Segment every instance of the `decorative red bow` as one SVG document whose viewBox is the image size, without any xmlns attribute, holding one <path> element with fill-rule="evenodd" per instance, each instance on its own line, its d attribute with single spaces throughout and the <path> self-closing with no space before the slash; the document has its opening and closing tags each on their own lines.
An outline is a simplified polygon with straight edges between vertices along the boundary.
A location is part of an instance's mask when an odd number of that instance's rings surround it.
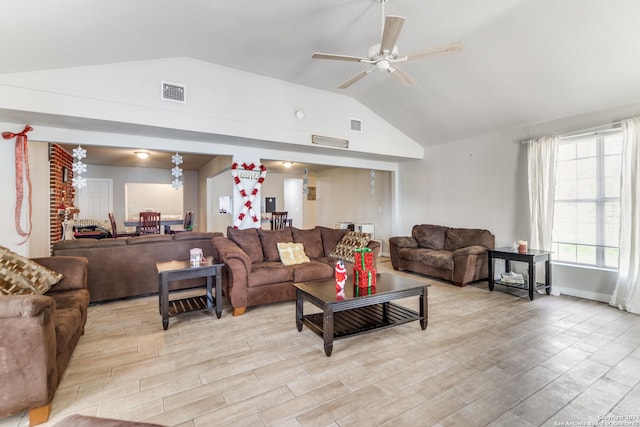
<svg viewBox="0 0 640 427">
<path fill-rule="evenodd" d="M 16 196 L 15 219 L 16 230 L 20 236 L 25 237 L 23 241 L 19 243 L 20 245 L 26 242 L 30 235 L 32 228 L 32 186 L 30 178 L 30 173 L 28 157 L 28 145 L 27 132 L 33 130 L 32 126 L 26 125 L 23 131 L 17 134 L 9 132 L 3 132 L 2 137 L 8 140 L 16 137 L 15 154 L 16 184 Z M 21 213 L 24 195 L 24 180 L 26 179 L 28 190 L 28 230 L 24 231 L 20 223 Z"/>
</svg>

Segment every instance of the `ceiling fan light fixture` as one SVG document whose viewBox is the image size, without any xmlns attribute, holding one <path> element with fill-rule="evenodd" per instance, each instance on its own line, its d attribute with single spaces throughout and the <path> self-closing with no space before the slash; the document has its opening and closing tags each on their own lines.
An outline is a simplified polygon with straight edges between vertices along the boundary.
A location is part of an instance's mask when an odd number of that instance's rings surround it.
<svg viewBox="0 0 640 427">
<path fill-rule="evenodd" d="M 150 153 L 146 151 L 135 151 L 134 153 L 138 158 L 143 160 L 148 158 L 150 155 Z"/>
</svg>

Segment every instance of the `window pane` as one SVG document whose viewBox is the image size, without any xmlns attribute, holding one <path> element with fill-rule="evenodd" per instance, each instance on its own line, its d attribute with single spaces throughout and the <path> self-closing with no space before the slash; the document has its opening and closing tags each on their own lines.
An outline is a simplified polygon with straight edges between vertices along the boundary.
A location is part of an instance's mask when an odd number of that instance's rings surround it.
<svg viewBox="0 0 640 427">
<path fill-rule="evenodd" d="M 620 213 L 620 202 L 606 202 L 604 208 L 604 245 L 609 246 L 619 246 Z"/>
<path fill-rule="evenodd" d="M 596 229 L 596 207 L 595 203 L 581 203 L 576 205 L 576 215 L 575 219 L 576 225 L 576 238 L 575 242 L 585 244 L 594 245 L 597 243 L 596 238 L 597 234 Z"/>
<path fill-rule="evenodd" d="M 558 244 L 558 260 L 561 261 L 571 262 L 576 263 L 576 245 L 562 244 Z"/>
<path fill-rule="evenodd" d="M 577 181 L 576 185 L 577 191 L 577 199 L 587 200 L 591 200 L 597 198 L 597 181 L 596 177 L 591 179 L 584 179 Z"/>
<path fill-rule="evenodd" d="M 604 197 L 620 197 L 621 155 L 612 155 L 610 156 L 605 156 L 604 161 Z"/>
<path fill-rule="evenodd" d="M 619 264 L 619 249 L 617 248 L 605 248 L 605 253 L 604 251 L 605 257 L 604 261 L 606 267 L 614 268 L 618 268 Z"/>
<path fill-rule="evenodd" d="M 576 142 L 576 158 L 595 157 L 597 154 L 597 143 L 596 139 L 589 139 L 587 140 L 581 140 Z"/>
<path fill-rule="evenodd" d="M 561 161 L 571 159 L 576 159 L 576 144 L 572 142 L 564 142 L 559 144 L 558 149 L 558 160 Z"/>
<path fill-rule="evenodd" d="M 620 154 L 622 151 L 622 133 L 617 133 L 613 135 L 609 135 L 604 138 L 604 155 L 616 154 Z"/>
<path fill-rule="evenodd" d="M 594 265 L 597 263 L 596 256 L 596 248 L 593 246 L 587 246 L 581 245 L 577 247 L 577 262 L 583 264 L 589 264 Z"/>
</svg>

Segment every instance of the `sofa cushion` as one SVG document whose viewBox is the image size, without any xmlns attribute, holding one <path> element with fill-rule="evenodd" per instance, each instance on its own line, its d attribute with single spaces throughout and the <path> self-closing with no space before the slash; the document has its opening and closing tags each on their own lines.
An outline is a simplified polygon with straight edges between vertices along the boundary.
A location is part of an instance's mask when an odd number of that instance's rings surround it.
<svg viewBox="0 0 640 427">
<path fill-rule="evenodd" d="M 371 239 L 371 235 L 372 234 L 352 231 L 348 231 L 343 237 L 329 255 L 329 257 L 346 261 L 352 263 L 354 262 L 354 250 L 360 248 L 366 247 Z"/>
<path fill-rule="evenodd" d="M 303 244 L 299 243 L 287 243 L 281 242 L 277 244 L 278 250 L 280 254 L 280 259 L 283 264 L 289 266 L 304 263 L 310 262 L 310 260 L 305 253 Z"/>
<path fill-rule="evenodd" d="M 290 228 L 287 228 L 275 230 L 258 230 L 262 247 L 264 261 L 280 261 L 280 256 L 278 246 L 279 242 L 288 243 L 293 242 L 293 240 Z"/>
<path fill-rule="evenodd" d="M 437 250 L 442 250 L 445 246 L 446 233 L 449 227 L 429 224 L 421 224 L 419 225 L 415 225 L 412 230 L 412 236 L 417 240 L 419 247 Z"/>
<path fill-rule="evenodd" d="M 260 263 L 264 261 L 263 251 L 261 241 L 257 229 L 252 228 L 241 230 L 229 226 L 227 229 L 227 237 L 239 246 L 249 257 L 253 263 Z"/>
<path fill-rule="evenodd" d="M 253 265 L 252 271 L 249 276 L 247 286 L 249 287 L 253 287 L 291 281 L 293 280 L 293 270 L 289 267 L 284 265 L 280 262 L 264 262 L 260 263 L 257 263 Z"/>
<path fill-rule="evenodd" d="M 347 229 L 335 229 L 322 226 L 316 227 L 320 230 L 322 238 L 323 250 L 324 256 L 328 256 L 333 250 L 338 243 L 342 238 L 348 231 Z"/>
<path fill-rule="evenodd" d="M 451 228 L 447 230 L 444 248 L 445 250 L 454 251 L 458 249 L 470 246 L 479 245 L 489 248 L 493 248 L 493 235 L 488 230 L 478 229 L 455 228 Z"/>
<path fill-rule="evenodd" d="M 400 258 L 410 261 L 416 261 L 428 266 L 448 270 L 453 270 L 454 266 L 454 260 L 453 262 L 452 252 L 448 251 L 443 251 L 421 248 L 400 248 L 398 254 Z"/>
<path fill-rule="evenodd" d="M 304 246 L 305 252 L 308 257 L 312 259 L 316 259 L 324 256 L 323 243 L 321 231 L 319 228 L 315 228 L 306 230 L 291 227 L 293 242 L 298 243 L 302 243 Z"/>
<path fill-rule="evenodd" d="M 293 279 L 296 283 L 330 278 L 334 276 L 334 269 L 332 266 L 322 262 L 312 260 L 311 262 L 290 266 L 293 270 Z"/>
<path fill-rule="evenodd" d="M 54 285 L 62 279 L 63 275 L 49 269 L 0 245 L 0 295 L 35 294 L 44 294 Z"/>
</svg>

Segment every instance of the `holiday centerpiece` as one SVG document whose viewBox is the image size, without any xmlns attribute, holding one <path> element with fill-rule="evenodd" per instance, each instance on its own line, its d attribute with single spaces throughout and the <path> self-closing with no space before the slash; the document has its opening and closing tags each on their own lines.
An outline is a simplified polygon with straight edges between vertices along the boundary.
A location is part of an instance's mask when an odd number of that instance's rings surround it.
<svg viewBox="0 0 640 427">
<path fill-rule="evenodd" d="M 374 294 L 376 285 L 376 276 L 377 272 L 373 264 L 373 253 L 371 249 L 366 247 L 364 248 L 358 248 L 354 250 L 354 262 L 353 277 L 354 291 L 356 296 L 363 295 Z"/>
</svg>

